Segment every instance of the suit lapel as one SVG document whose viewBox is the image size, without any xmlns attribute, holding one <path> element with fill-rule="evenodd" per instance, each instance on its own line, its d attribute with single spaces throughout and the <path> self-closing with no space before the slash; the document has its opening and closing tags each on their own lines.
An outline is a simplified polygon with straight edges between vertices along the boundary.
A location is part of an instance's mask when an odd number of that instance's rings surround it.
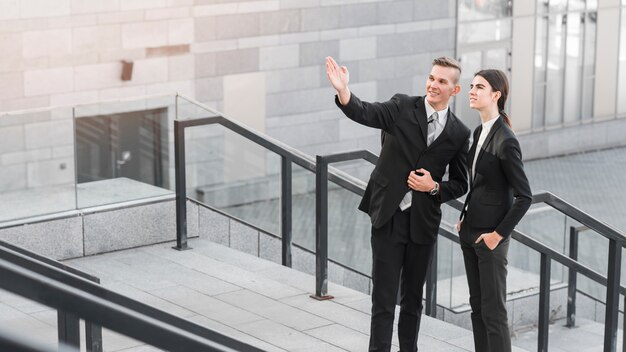
<svg viewBox="0 0 626 352">
<path fill-rule="evenodd" d="M 502 122 L 502 121 L 501 117 L 498 117 L 498 119 L 494 124 L 488 134 L 480 150 L 477 159 L 476 164 L 477 166 L 480 162 L 481 158 L 484 153 L 484 150 L 488 147 L 492 140 L 494 135 L 501 126 Z"/>
<path fill-rule="evenodd" d="M 477 146 L 479 137 L 482 130 L 482 125 L 479 125 L 475 131 L 474 133 L 472 145 L 468 153 L 468 158 L 470 177 L 470 186 L 473 182 L 473 169 L 472 171 L 473 162 L 476 151 Z"/>
<path fill-rule="evenodd" d="M 420 100 L 418 99 L 416 103 L 416 108 L 414 111 L 415 119 L 420 127 L 423 143 L 425 147 L 427 143 L 427 121 L 425 105 L 425 96 Z"/>
</svg>

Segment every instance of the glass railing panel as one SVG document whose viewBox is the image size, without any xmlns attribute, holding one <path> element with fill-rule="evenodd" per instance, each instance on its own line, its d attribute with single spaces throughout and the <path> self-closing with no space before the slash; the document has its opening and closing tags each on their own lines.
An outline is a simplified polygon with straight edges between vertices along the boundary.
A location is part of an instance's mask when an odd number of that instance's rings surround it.
<svg viewBox="0 0 626 352">
<path fill-rule="evenodd" d="M 271 233 L 280 234 L 280 157 L 275 154 L 220 125 L 208 125 L 188 128 L 185 135 L 187 196 L 249 223 Z"/>
<path fill-rule="evenodd" d="M 331 167 L 341 171 L 355 178 L 367 183 L 374 168 L 373 164 L 367 161 L 362 159 L 353 160 L 342 162 L 332 163 Z"/>
<path fill-rule="evenodd" d="M 173 122 L 176 116 L 175 95 L 148 97 L 131 100 L 98 103 L 78 106 L 74 109 L 76 156 L 77 202 L 79 208 L 83 208 L 171 194 L 174 184 Z"/>
<path fill-rule="evenodd" d="M 316 221 L 316 197 L 315 193 L 316 185 L 315 173 L 301 167 L 293 162 L 292 170 L 292 243 L 296 244 L 314 252 L 315 251 Z"/>
<path fill-rule="evenodd" d="M 328 247 L 329 258 L 358 271 L 366 275 L 370 275 L 372 267 L 371 236 L 371 223 L 368 215 L 357 209 L 362 197 L 329 181 L 328 192 Z"/>
<path fill-rule="evenodd" d="M 532 205 L 524 217 L 516 227 L 519 231 L 546 246 L 562 254 L 567 255 L 569 250 L 569 218 L 557 210 L 542 203 Z M 509 253 L 509 257 L 515 258 L 515 265 L 516 269 L 533 273 L 538 275 L 540 270 L 540 261 L 532 261 L 526 258 L 528 252 L 534 252 L 536 251 L 525 246 L 525 248 L 516 249 L 510 248 Z M 567 282 L 567 270 L 561 265 L 554 262 L 551 268 L 551 279 L 553 284 L 559 282 Z"/>
<path fill-rule="evenodd" d="M 578 233 L 579 240 L 578 247 L 578 261 L 582 264 L 605 276 L 607 275 L 609 252 L 609 240 L 603 236 L 592 230 L 584 230 Z M 582 292 L 602 302 L 606 302 L 606 287 L 582 275 L 577 275 L 577 289 Z"/>
<path fill-rule="evenodd" d="M 450 240 L 447 239 L 440 236 L 437 243 L 437 304 L 448 308 L 452 308 L 460 304 L 459 301 L 467 301 L 467 296 L 462 294 L 464 292 L 454 288 L 457 280 L 454 275 L 455 265 L 455 259 L 454 257 L 459 255 L 460 249 L 458 245 Z"/>
<path fill-rule="evenodd" d="M 0 222 L 22 219 L 76 209 L 73 129 L 72 108 L 55 108 L 2 114 L 0 118 L 0 196 Z"/>
</svg>

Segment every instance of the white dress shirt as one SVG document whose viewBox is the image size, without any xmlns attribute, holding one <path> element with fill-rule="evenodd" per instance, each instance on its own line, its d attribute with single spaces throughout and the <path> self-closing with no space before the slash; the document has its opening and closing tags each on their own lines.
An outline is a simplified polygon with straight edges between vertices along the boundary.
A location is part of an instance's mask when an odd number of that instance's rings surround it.
<svg viewBox="0 0 626 352">
<path fill-rule="evenodd" d="M 447 105 L 443 110 L 437 111 L 429 104 L 427 99 L 424 99 L 425 105 L 426 115 L 428 119 L 433 113 L 437 112 L 438 116 L 437 120 L 433 122 L 435 125 L 435 134 L 434 141 L 438 138 L 442 132 L 446 124 L 449 107 Z M 410 189 L 405 195 L 401 201 L 399 205 L 400 209 L 403 211 L 407 209 L 411 206 L 412 198 L 412 194 Z"/>
</svg>

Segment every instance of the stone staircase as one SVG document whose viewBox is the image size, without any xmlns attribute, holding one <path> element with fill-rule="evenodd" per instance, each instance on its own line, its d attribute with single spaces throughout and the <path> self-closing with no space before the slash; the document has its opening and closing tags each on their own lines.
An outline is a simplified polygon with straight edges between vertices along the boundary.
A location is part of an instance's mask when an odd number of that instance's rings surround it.
<svg viewBox="0 0 626 352">
<path fill-rule="evenodd" d="M 104 286 L 167 311 L 269 351 L 366 351 L 368 342 L 370 313 L 370 297 L 360 292 L 330 283 L 329 291 L 336 299 L 321 302 L 308 297 L 314 290 L 314 277 L 260 258 L 216 244 L 206 239 L 190 239 L 191 250 L 179 252 L 171 249 L 172 243 L 161 244 L 69 260 L 65 263 L 100 277 Z M 8 327 L 15 327 L 24 331 L 34 331 L 34 336 L 52 345 L 56 343 L 56 311 L 0 291 L 0 325 Z M 473 350 L 471 331 L 425 316 L 419 339 L 420 351 L 439 351 L 460 352 Z M 154 351 L 151 347 L 104 329 L 103 340 L 105 351 Z M 397 348 L 397 337 L 393 343 Z"/>
</svg>

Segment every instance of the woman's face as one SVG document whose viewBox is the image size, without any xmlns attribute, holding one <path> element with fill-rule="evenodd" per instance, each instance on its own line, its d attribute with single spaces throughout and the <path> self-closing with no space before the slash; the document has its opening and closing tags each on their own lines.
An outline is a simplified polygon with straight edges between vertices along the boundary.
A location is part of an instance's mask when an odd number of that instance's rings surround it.
<svg viewBox="0 0 626 352">
<path fill-rule="evenodd" d="M 494 92 L 490 84 L 480 75 L 475 75 L 470 85 L 469 96 L 469 100 L 470 108 L 477 110 L 482 110 L 487 109 L 493 107 L 497 107 L 497 102 L 500 96 L 500 92 Z"/>
</svg>

